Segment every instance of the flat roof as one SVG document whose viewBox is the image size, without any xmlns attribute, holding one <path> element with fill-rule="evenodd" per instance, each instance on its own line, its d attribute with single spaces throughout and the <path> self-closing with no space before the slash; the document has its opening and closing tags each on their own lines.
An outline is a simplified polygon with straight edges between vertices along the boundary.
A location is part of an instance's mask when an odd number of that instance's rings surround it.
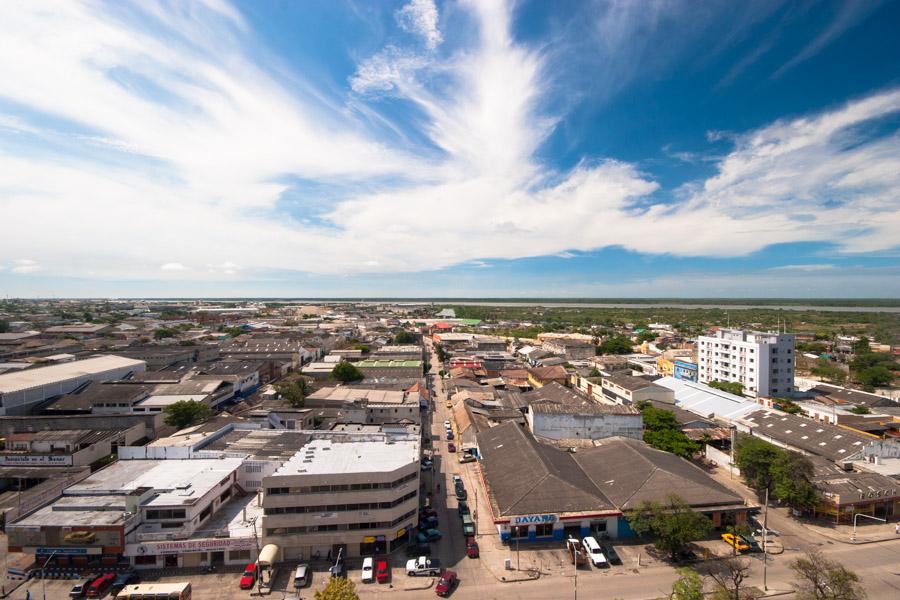
<svg viewBox="0 0 900 600">
<path fill-rule="evenodd" d="M 668 375 L 653 382 L 658 385 L 675 391 L 675 402 L 677 406 L 705 417 L 711 416 L 729 420 L 738 419 L 760 408 L 760 404 L 754 400 L 735 395 L 699 383 L 676 379 Z"/>
<path fill-rule="evenodd" d="M 131 368 L 144 370 L 146 362 L 112 355 L 104 355 L 81 360 L 63 363 L 37 368 L 7 373 L 0 375 L 0 393 L 12 393 L 54 383 L 78 378 L 89 377 L 113 370 Z"/>
<path fill-rule="evenodd" d="M 419 457 L 419 442 L 414 439 L 398 439 L 390 436 L 369 434 L 357 436 L 352 435 L 327 437 L 313 439 L 277 470 L 274 475 L 286 475 L 317 474 L 321 475 L 384 472 L 391 472 L 417 461 Z"/>
<path fill-rule="evenodd" d="M 194 459 L 176 460 L 172 459 L 150 460 L 120 460 L 96 472 L 86 479 L 68 488 L 65 493 L 69 495 L 110 494 L 126 494 L 141 488 L 151 488 L 157 491 L 158 495 L 144 505 L 172 505 L 191 504 L 218 485 L 220 481 L 240 467 L 243 462 L 243 458 L 222 458 L 220 459 Z"/>
<path fill-rule="evenodd" d="M 422 367 L 423 361 L 419 360 L 374 360 L 370 359 L 355 363 L 358 368 L 386 368 L 405 367 L 409 368 L 414 367 Z"/>
<path fill-rule="evenodd" d="M 362 387 L 347 387 L 339 386 L 337 387 L 325 387 L 307 396 L 308 400 L 323 400 L 332 401 L 351 402 L 359 400 L 366 400 L 371 404 L 401 404 L 405 402 L 407 398 L 407 394 L 403 391 L 386 389 L 374 389 Z"/>
<path fill-rule="evenodd" d="M 125 497 L 120 495 L 100 495 L 96 496 L 62 496 L 51 504 L 15 522 L 10 527 L 25 526 L 84 526 L 121 525 L 134 515 L 127 513 Z"/>
</svg>

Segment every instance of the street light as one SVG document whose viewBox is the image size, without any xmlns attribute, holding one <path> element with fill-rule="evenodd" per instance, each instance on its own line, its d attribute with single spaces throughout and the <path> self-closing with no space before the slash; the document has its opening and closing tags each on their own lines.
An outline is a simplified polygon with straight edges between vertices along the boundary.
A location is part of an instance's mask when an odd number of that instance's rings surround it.
<svg viewBox="0 0 900 600">
<path fill-rule="evenodd" d="M 882 522 L 886 522 L 886 519 L 876 517 L 872 516 L 862 513 L 855 513 L 853 520 L 853 528 L 851 536 L 851 540 L 855 542 L 856 538 L 857 518 L 861 516 L 867 518 L 878 521 Z"/>
<path fill-rule="evenodd" d="M 59 551 L 53 551 L 48 557 L 41 567 L 41 571 L 42 589 L 43 600 L 46 600 L 46 589 L 45 568 L 50 561 Z"/>
</svg>

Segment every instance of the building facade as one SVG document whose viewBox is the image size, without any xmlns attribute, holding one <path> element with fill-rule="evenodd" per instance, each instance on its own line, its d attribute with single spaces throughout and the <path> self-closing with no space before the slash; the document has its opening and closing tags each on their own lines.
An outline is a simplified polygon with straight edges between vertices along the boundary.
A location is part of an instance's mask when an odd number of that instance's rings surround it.
<svg viewBox="0 0 900 600">
<path fill-rule="evenodd" d="M 794 390 L 794 352 L 795 340 L 793 334 L 752 332 L 734 329 L 720 329 L 712 336 L 699 336 L 698 341 L 698 380 L 701 384 L 716 381 L 738 382 L 742 384 L 746 395 L 755 396 L 790 396 Z"/>
</svg>

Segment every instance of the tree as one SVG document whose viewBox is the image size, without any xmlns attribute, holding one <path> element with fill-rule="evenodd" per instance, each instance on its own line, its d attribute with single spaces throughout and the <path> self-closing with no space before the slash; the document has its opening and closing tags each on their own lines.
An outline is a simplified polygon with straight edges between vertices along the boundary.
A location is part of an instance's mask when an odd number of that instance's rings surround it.
<svg viewBox="0 0 900 600">
<path fill-rule="evenodd" d="M 681 576 L 673 583 L 671 592 L 668 596 L 668 600 L 704 600 L 703 583 L 701 576 L 694 570 L 687 568 L 678 568 L 677 573 Z"/>
<path fill-rule="evenodd" d="M 771 489 L 773 484 L 771 470 L 771 466 L 779 456 L 781 451 L 775 446 L 755 437 L 749 436 L 740 436 L 735 451 L 735 461 L 746 483 L 760 493 L 767 489 Z"/>
<path fill-rule="evenodd" d="M 671 494 L 662 502 L 653 502 L 645 501 L 626 513 L 626 517 L 633 531 L 639 535 L 653 535 L 656 548 L 668 554 L 672 560 L 677 560 L 679 554 L 692 541 L 705 537 L 712 530 L 712 522 L 704 515 L 695 511 L 679 496 Z"/>
<path fill-rule="evenodd" d="M 9 321 L 8 321 L 4 319 L 0 319 L 0 333 L 5 333 L 9 332 L 10 326 Z"/>
<path fill-rule="evenodd" d="M 601 377 L 603 375 L 602 374 L 597 367 L 592 367 L 588 375 L 589 378 Z"/>
<path fill-rule="evenodd" d="M 355 366 L 351 362 L 341 361 L 332 370 L 331 374 L 333 378 L 344 383 L 359 381 L 364 379 L 364 374 Z"/>
<path fill-rule="evenodd" d="M 812 374 L 832 383 L 839 384 L 843 384 L 847 378 L 847 373 L 842 369 L 839 366 L 831 364 L 827 359 L 821 358 L 817 362 L 816 366 L 811 369 Z"/>
<path fill-rule="evenodd" d="M 658 337 L 657 334 L 651 331 L 643 331 L 638 334 L 637 339 L 637 343 L 641 344 L 648 341 L 652 341 Z"/>
<path fill-rule="evenodd" d="M 805 456 L 793 451 L 782 451 L 771 467 L 771 473 L 774 486 L 773 493 L 781 502 L 799 510 L 810 510 L 817 505 L 817 493 L 811 481 L 813 474 L 813 466 L 810 460 Z"/>
<path fill-rule="evenodd" d="M 416 340 L 416 336 L 412 333 L 404 330 L 397 333 L 394 338 L 394 343 L 399 345 L 406 344 L 414 343 Z"/>
<path fill-rule="evenodd" d="M 749 560 L 734 557 L 709 563 L 705 567 L 705 573 L 714 583 L 715 590 L 712 597 L 716 600 L 750 600 L 761 595 L 755 594 L 743 586 L 744 580 L 750 575 L 750 564 Z"/>
<path fill-rule="evenodd" d="M 206 420 L 212 415 L 212 411 L 205 403 L 193 400 L 182 400 L 167 406 L 164 410 L 165 415 L 164 420 L 166 424 L 181 429 L 193 424 Z"/>
<path fill-rule="evenodd" d="M 642 402 L 637 405 L 642 414 L 644 427 L 643 440 L 655 448 L 689 459 L 700 449 L 699 445 L 682 432 L 679 424 L 672 411 L 657 408 L 648 402 Z"/>
<path fill-rule="evenodd" d="M 872 391 L 877 387 L 889 386 L 892 382 L 894 378 L 894 374 L 885 366 L 880 364 L 863 369 L 856 373 L 856 378 L 865 391 Z"/>
<path fill-rule="evenodd" d="M 796 600 L 861 600 L 867 597 L 857 574 L 849 570 L 839 563 L 826 558 L 818 549 L 809 550 L 804 556 L 791 561 L 790 566 L 798 579 L 792 584 L 796 591 Z"/>
<path fill-rule="evenodd" d="M 331 577 L 325 588 L 315 593 L 315 600 L 360 600 L 355 590 L 355 587 L 352 581 L 343 577 Z"/>
<path fill-rule="evenodd" d="M 718 389 L 722 390 L 735 395 L 742 396 L 743 394 L 743 385 L 739 382 L 732 382 L 715 380 L 708 383 L 709 386 Z"/>
<path fill-rule="evenodd" d="M 155 330 L 153 335 L 154 339 L 158 340 L 169 337 L 174 337 L 178 334 L 177 330 L 170 328 L 163 327 Z"/>
<path fill-rule="evenodd" d="M 307 380 L 301 377 L 296 379 L 286 380 L 275 384 L 274 388 L 291 407 L 298 408 L 303 406 L 304 399 L 308 391 L 308 385 Z"/>
<path fill-rule="evenodd" d="M 857 341 L 852 344 L 852 351 L 854 355 L 862 355 L 867 354 L 871 352 L 870 343 L 868 337 L 863 336 Z"/>
<path fill-rule="evenodd" d="M 853 407 L 849 409 L 852 413 L 860 415 L 869 414 L 872 412 L 867 406 L 862 405 L 858 405 Z"/>
<path fill-rule="evenodd" d="M 437 355 L 440 362 L 445 362 L 449 357 L 449 355 L 445 349 L 438 343 L 434 344 L 434 349 Z"/>
<path fill-rule="evenodd" d="M 597 349 L 598 354 L 628 354 L 633 352 L 632 342 L 629 338 L 623 335 L 616 335 L 607 339 L 600 344 Z"/>
</svg>

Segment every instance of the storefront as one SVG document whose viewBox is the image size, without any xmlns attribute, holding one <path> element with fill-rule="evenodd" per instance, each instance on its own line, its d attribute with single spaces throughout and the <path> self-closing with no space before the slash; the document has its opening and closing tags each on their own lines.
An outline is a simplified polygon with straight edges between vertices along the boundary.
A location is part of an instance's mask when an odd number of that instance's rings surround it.
<svg viewBox="0 0 900 600">
<path fill-rule="evenodd" d="M 619 520 L 622 513 L 616 512 L 608 513 L 565 515 L 550 514 L 514 516 L 507 521 L 496 522 L 501 541 L 506 542 L 528 542 L 556 540 L 561 541 L 569 537 L 581 538 L 591 535 L 614 538 L 619 536 Z"/>
<path fill-rule="evenodd" d="M 139 543 L 126 545 L 125 555 L 136 568 L 167 568 L 246 564 L 256 559 L 258 549 L 257 540 L 252 537 L 240 537 L 238 538 L 203 538 L 183 540 Z"/>
</svg>

